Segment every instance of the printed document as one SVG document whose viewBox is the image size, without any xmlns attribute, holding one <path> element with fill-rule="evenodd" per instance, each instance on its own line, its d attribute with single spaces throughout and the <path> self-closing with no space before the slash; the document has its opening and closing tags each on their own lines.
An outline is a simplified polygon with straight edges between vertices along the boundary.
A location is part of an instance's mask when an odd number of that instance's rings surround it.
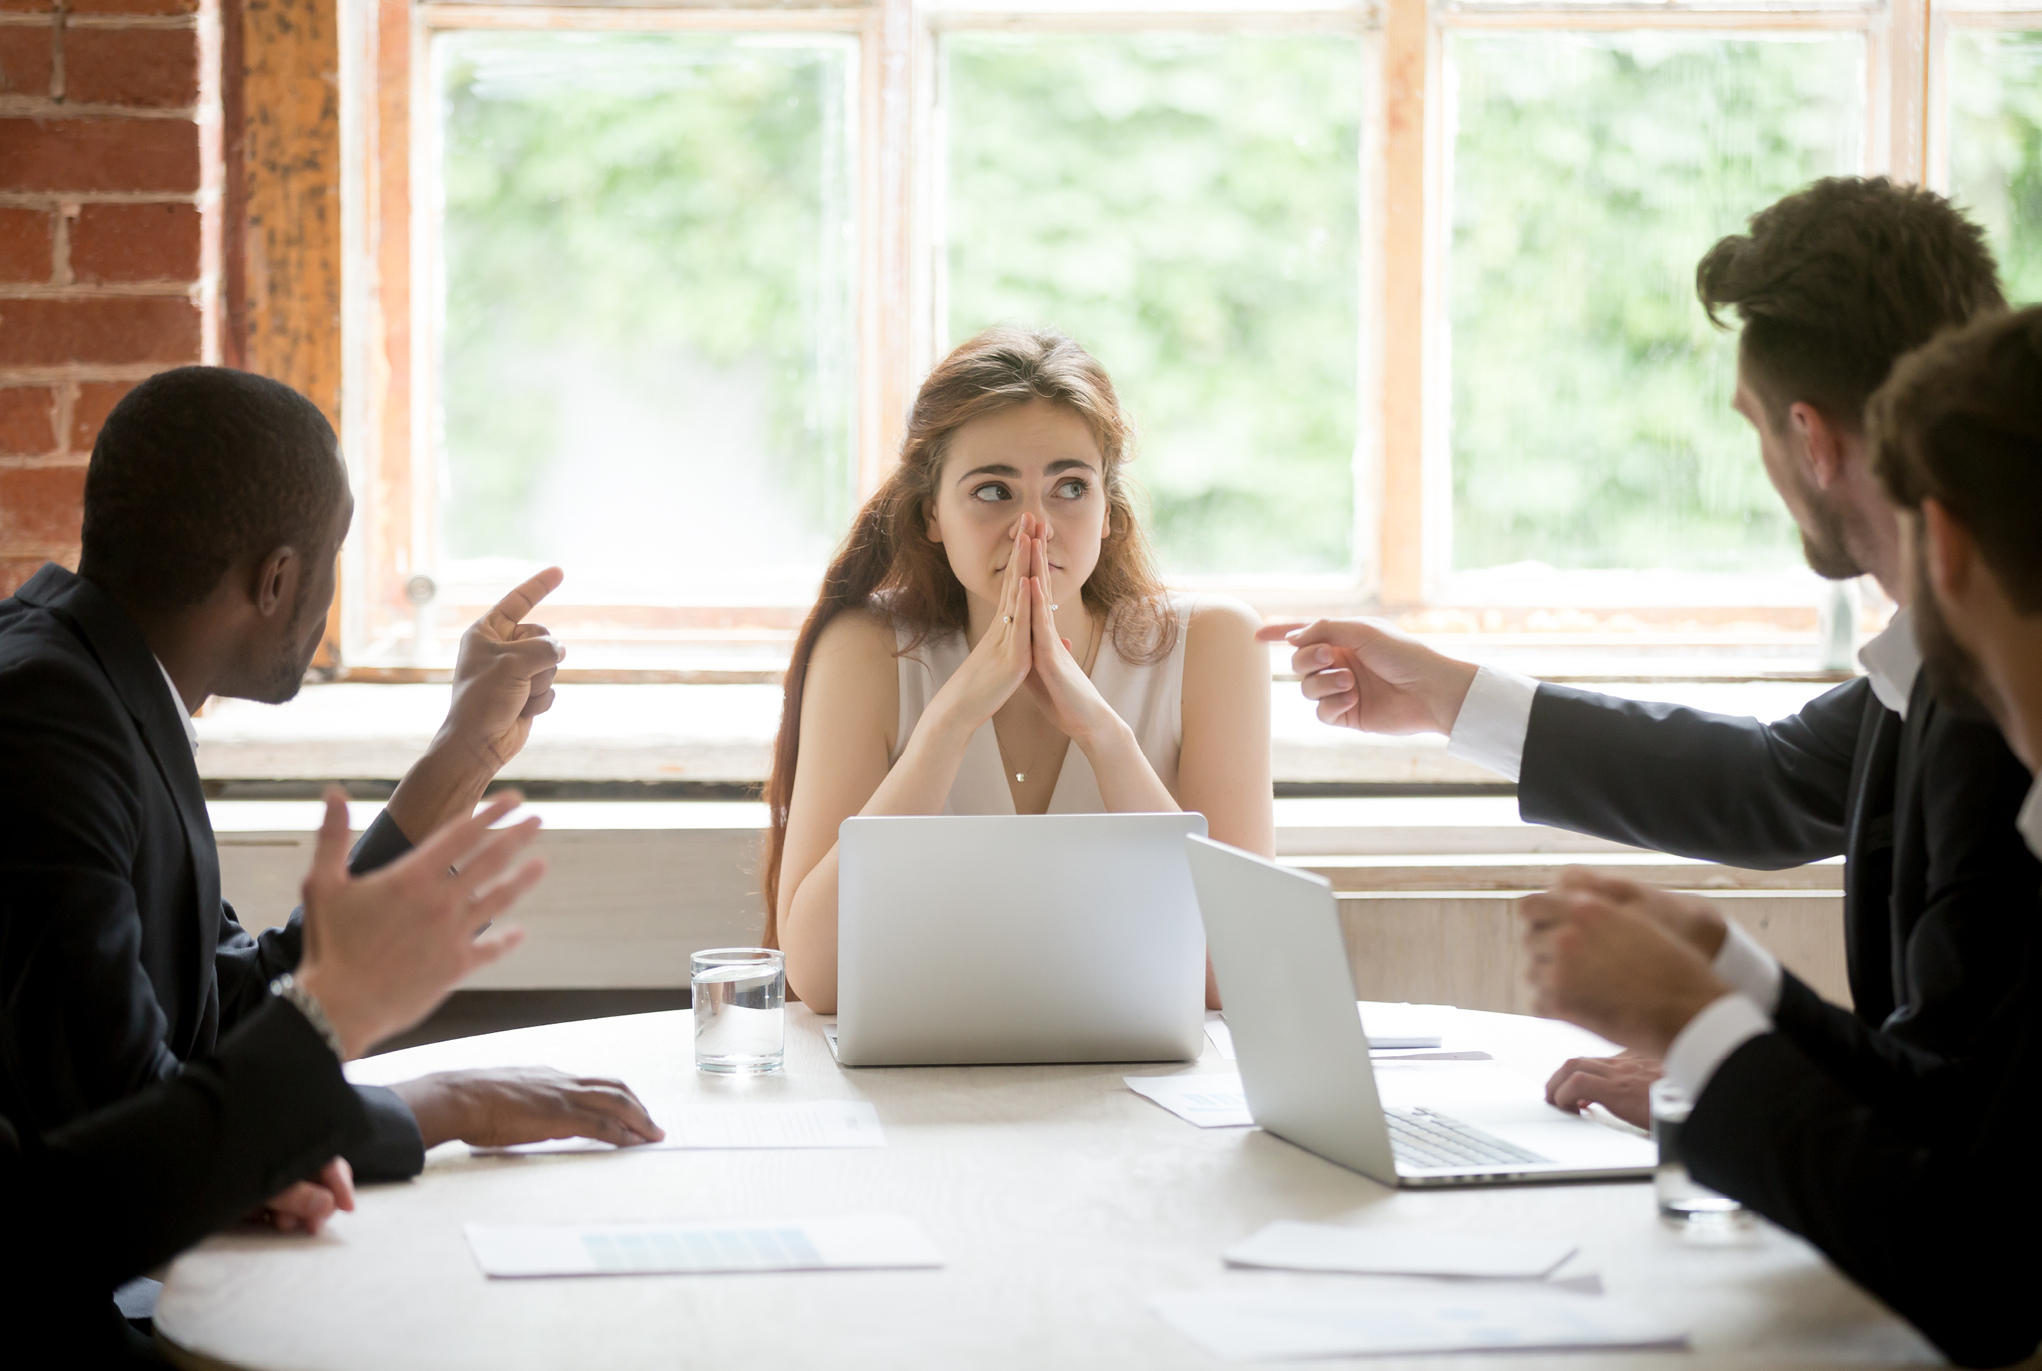
<svg viewBox="0 0 2042 1371">
<path fill-rule="evenodd" d="M 640 1145 L 645 1149 L 695 1150 L 883 1147 L 886 1141 L 874 1106 L 866 1101 L 829 1100 L 751 1104 L 679 1105 L 670 1102 L 648 1103 L 648 1113 L 667 1132 L 664 1141 Z M 596 1140 L 576 1138 L 546 1141 L 499 1149 L 473 1149 L 478 1152 L 517 1154 L 624 1150 Z"/>
<path fill-rule="evenodd" d="M 1189 1122 L 1204 1128 L 1253 1126 L 1254 1121 L 1249 1110 L 1238 1073 L 1221 1073 L 1122 1078 L 1129 1088 Z"/>
<path fill-rule="evenodd" d="M 897 1215 L 868 1215 L 808 1220 L 754 1220 L 664 1224 L 592 1225 L 500 1225 L 469 1223 L 464 1227 L 472 1252 L 484 1273 L 494 1278 L 753 1272 L 806 1270 L 941 1267 L 942 1255 L 914 1222 Z"/>
<path fill-rule="evenodd" d="M 1359 1294 L 1271 1290 L 1209 1290 L 1178 1292 L 1152 1297 L 1151 1308 L 1165 1321 L 1217 1357 L 1240 1360 L 1486 1351 L 1571 1350 L 1597 1348 L 1677 1348 L 1685 1344 L 1684 1332 L 1651 1315 L 1607 1297 L 1572 1293 L 1547 1286 L 1502 1286 L 1486 1283 L 1442 1283 L 1421 1287 L 1399 1281 L 1396 1289 Z"/>
</svg>

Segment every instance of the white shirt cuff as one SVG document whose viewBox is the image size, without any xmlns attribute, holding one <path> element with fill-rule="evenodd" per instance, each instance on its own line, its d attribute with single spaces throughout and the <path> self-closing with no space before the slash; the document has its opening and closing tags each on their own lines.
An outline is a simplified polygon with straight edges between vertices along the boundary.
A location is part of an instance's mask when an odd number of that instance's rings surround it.
<svg viewBox="0 0 2042 1371">
<path fill-rule="evenodd" d="M 1747 997 L 1768 1016 L 1776 1014 L 1781 996 L 1782 971 L 1780 962 L 1737 922 L 1726 920 L 1727 935 L 1712 964 L 1715 974 L 1735 991 Z"/>
<path fill-rule="evenodd" d="M 1478 669 L 1449 736 L 1448 755 L 1485 767 L 1514 782 L 1519 779 L 1523 752 L 1538 683 L 1530 678 L 1484 666 Z"/>
<path fill-rule="evenodd" d="M 2017 817 L 2017 826 L 2031 850 L 2038 858 L 2042 858 L 2042 774 L 2038 774 Z"/>
<path fill-rule="evenodd" d="M 1677 1035 L 1663 1059 L 1664 1078 L 1697 1101 L 1722 1062 L 1746 1041 L 1772 1031 L 1771 1020 L 1749 999 L 1733 992 L 1717 999 L 1694 1017 Z"/>
</svg>

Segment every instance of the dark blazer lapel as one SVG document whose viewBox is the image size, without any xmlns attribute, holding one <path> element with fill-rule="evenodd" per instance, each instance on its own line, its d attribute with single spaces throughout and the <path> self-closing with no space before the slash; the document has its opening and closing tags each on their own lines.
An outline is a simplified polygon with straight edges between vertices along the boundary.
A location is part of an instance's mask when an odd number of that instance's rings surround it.
<svg viewBox="0 0 2042 1371">
<path fill-rule="evenodd" d="M 200 924 L 197 938 L 202 960 L 200 985 L 211 986 L 217 945 L 220 884 L 217 850 L 194 757 L 161 668 L 134 621 L 110 595 L 83 578 L 50 563 L 17 591 L 18 598 L 51 611 L 66 621 L 94 654 L 137 726 L 141 738 L 176 803 L 190 850 Z"/>
<path fill-rule="evenodd" d="M 1893 1011 L 1895 990 L 1891 977 L 1892 949 L 1891 909 L 1896 773 L 1904 724 L 1868 690 L 1865 694 L 1865 718 L 1855 753 L 1846 837 L 1847 884 L 1845 921 L 1847 972 L 1855 1012 L 1867 1023 L 1878 1025 Z"/>
</svg>

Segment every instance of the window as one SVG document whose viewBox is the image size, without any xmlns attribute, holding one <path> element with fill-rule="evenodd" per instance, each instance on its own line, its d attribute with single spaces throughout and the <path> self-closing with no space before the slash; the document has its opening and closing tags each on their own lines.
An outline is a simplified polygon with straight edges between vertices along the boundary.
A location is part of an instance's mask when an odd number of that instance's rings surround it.
<svg viewBox="0 0 2042 1371">
<path fill-rule="evenodd" d="M 1866 45 L 1859 34 L 1773 36 L 1549 31 L 1456 33 L 1448 43 L 1452 162 L 1449 285 L 1454 570 L 1527 562 L 1558 568 L 1674 568 L 1687 571 L 1792 571 L 1801 561 L 1793 525 L 1754 458 L 1750 428 L 1728 409 L 1736 352 L 1731 337 L 1714 329 L 1694 300 L 1694 265 L 1712 242 L 1741 228 L 1752 211 L 1817 177 L 1862 169 Z"/>
<path fill-rule="evenodd" d="M 740 597 L 809 596 L 855 497 L 852 358 L 852 43 L 844 38 L 643 33 L 529 33 L 445 32 L 432 39 L 438 148 L 436 493 L 433 536 L 447 577 L 483 593 L 537 563 L 572 567 L 575 598 L 588 603 L 667 605 Z"/>
<path fill-rule="evenodd" d="M 1984 226 L 2001 267 L 2010 300 L 2029 303 L 2042 299 L 2042 8 L 2028 12 L 2002 11 L 1960 16 L 1993 24 L 1955 27 L 1947 36 L 1947 188 Z"/>
<path fill-rule="evenodd" d="M 361 680 L 445 668 L 454 630 L 522 569 L 559 559 L 571 577 L 547 621 L 578 640 L 573 670 L 608 679 L 765 679 L 779 666 L 829 550 L 892 461 L 916 383 L 946 348 L 995 320 L 1069 330 L 1105 362 L 1139 427 L 1137 475 L 1169 575 L 1245 595 L 1267 612 L 1385 610 L 1417 629 L 1733 645 L 1806 658 L 1823 595 L 1729 405 L 1735 347 L 1693 303 L 1692 266 L 1707 244 L 1777 196 L 1822 173 L 1885 171 L 1948 188 L 1987 224 L 2016 297 L 2042 286 L 2042 0 L 1253 0 L 731 0 L 555 4 L 348 0 L 343 123 L 362 174 L 349 196 L 346 438 L 364 510 L 344 575 L 344 659 Z"/>
<path fill-rule="evenodd" d="M 1136 34 L 1096 35 L 954 35 L 943 40 L 939 124 L 945 136 L 945 321 L 950 345 L 1000 320 L 1053 324 L 1083 341 L 1107 366 L 1140 434 L 1135 471 L 1149 498 L 1152 535 L 1164 564 L 1180 574 L 1355 574 L 1361 124 L 1366 69 L 1358 36 Z"/>
</svg>

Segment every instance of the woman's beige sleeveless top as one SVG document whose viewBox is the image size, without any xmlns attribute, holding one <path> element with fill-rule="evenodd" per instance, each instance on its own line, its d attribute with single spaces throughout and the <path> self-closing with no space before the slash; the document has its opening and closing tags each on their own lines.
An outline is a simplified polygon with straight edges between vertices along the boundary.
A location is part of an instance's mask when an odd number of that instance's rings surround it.
<svg viewBox="0 0 2042 1371">
<path fill-rule="evenodd" d="M 1181 695 L 1187 632 L 1196 597 L 1172 594 L 1168 605 L 1177 627 L 1170 653 L 1152 665 L 1132 665 L 1117 652 L 1110 619 L 1090 676 L 1094 686 L 1134 732 L 1140 748 L 1162 783 L 1175 794 L 1182 739 Z M 899 719 L 892 762 L 898 762 L 925 708 L 969 655 L 963 631 L 931 636 L 911 652 L 899 656 Z M 1016 812 L 1004 772 L 993 724 L 989 721 L 974 732 L 942 813 L 957 815 L 1011 815 Z M 1082 750 L 1072 745 L 1067 750 L 1049 806 L 1049 813 L 1099 813 L 1105 808 L 1096 777 Z M 897 645 L 904 647 L 912 634 L 897 626 Z"/>
</svg>

